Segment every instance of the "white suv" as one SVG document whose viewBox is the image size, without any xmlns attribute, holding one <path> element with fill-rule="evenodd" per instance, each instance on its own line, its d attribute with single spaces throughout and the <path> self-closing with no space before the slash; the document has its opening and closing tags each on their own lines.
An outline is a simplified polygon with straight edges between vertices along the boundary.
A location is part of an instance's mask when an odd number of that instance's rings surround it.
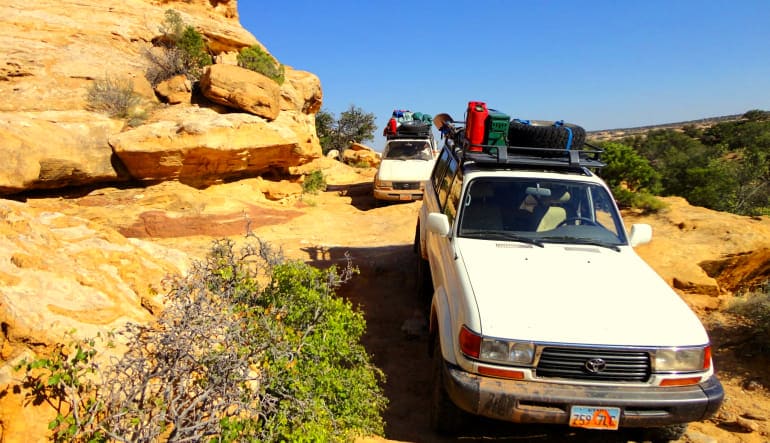
<svg viewBox="0 0 770 443">
<path fill-rule="evenodd" d="M 594 152 L 534 150 L 534 154 L 519 148 L 494 148 L 491 154 L 456 151 L 449 138 L 428 180 L 415 234 L 420 291 L 431 297 L 430 324 L 434 377 L 431 423 L 439 432 L 458 432 L 467 413 L 508 421 L 556 424 L 595 429 L 657 428 L 654 433 L 676 439 L 685 431 L 687 422 L 703 420 L 717 411 L 723 399 L 723 388 L 714 373 L 709 338 L 698 318 L 672 289 L 633 251 L 633 246 L 651 241 L 650 225 L 633 225 L 628 236 L 608 186 L 588 168 L 601 165 Z"/>
<path fill-rule="evenodd" d="M 430 176 L 435 160 L 435 142 L 433 138 L 417 138 L 403 137 L 401 138 L 391 138 L 387 140 L 374 181 L 374 196 L 376 200 L 387 201 L 412 201 L 422 199 L 425 183 Z"/>
</svg>

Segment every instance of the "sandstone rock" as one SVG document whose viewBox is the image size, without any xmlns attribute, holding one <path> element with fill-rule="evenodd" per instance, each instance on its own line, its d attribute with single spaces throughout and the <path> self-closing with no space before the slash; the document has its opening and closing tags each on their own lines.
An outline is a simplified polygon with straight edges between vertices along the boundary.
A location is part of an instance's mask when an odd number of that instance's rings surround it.
<svg viewBox="0 0 770 443">
<path fill-rule="evenodd" d="M 286 180 L 282 180 L 278 182 L 268 181 L 262 181 L 260 186 L 264 194 L 268 199 L 273 201 L 282 200 L 287 198 L 301 195 L 303 190 L 301 184 L 292 182 Z"/>
<path fill-rule="evenodd" d="M 370 147 L 358 143 L 354 143 L 342 153 L 342 161 L 351 165 L 365 165 L 369 167 L 377 167 L 381 161 L 379 155 Z"/>
<path fill-rule="evenodd" d="M 228 65 L 213 65 L 206 68 L 200 80 L 201 93 L 214 102 L 233 108 L 245 111 L 270 120 L 274 120 L 280 111 L 280 86 L 273 80 L 259 73 L 238 66 Z"/>
<path fill-rule="evenodd" d="M 624 220 L 629 228 L 632 223 L 648 223 L 654 226 L 653 239 L 649 244 L 638 246 L 635 250 L 647 262 L 672 286 L 675 278 L 681 286 L 700 289 L 708 288 L 713 295 L 714 289 L 724 287 L 729 289 L 729 285 L 721 285 L 716 278 L 711 276 L 698 264 L 734 254 L 765 248 L 770 234 L 770 217 L 755 218 L 720 212 L 689 205 L 685 199 L 678 197 L 664 197 L 660 199 L 669 206 L 658 214 L 641 215 L 628 211 L 624 211 Z"/>
<path fill-rule="evenodd" d="M 163 98 L 165 102 L 171 104 L 190 103 L 191 99 L 192 85 L 190 81 L 183 75 L 177 75 L 158 84 L 155 88 L 155 92 Z"/>
<path fill-rule="evenodd" d="M 126 122 L 83 111 L 87 108 L 86 95 L 94 81 L 109 78 L 131 80 L 136 93 L 148 101 L 140 106 L 150 117 L 146 122 L 158 124 L 167 113 L 173 117 L 170 126 L 174 127 L 176 110 L 155 109 L 146 103 L 157 103 L 156 94 L 144 75 L 149 65 L 144 54 L 162 34 L 161 27 L 168 9 L 177 10 L 184 22 L 194 27 L 204 35 L 208 49 L 218 61 L 234 65 L 239 49 L 260 44 L 238 21 L 236 0 L 131 0 L 41 0 L 30 3 L 19 0 L 8 0 L 0 4 L 0 43 L 8 49 L 0 66 L 0 139 L 10 161 L 0 176 L 0 195 L 35 189 L 52 189 L 126 180 L 130 178 L 105 141 L 122 130 Z M 263 151 L 261 155 L 277 156 L 258 160 L 268 168 L 299 164 L 320 154 L 313 114 L 320 105 L 320 85 L 317 78 L 311 74 L 289 69 L 285 94 L 275 85 L 266 86 L 270 91 L 265 114 L 267 118 L 276 120 L 272 132 L 282 134 L 277 145 Z M 158 88 L 170 103 L 188 103 L 189 83 L 176 79 Z M 279 119 L 275 118 L 282 104 L 289 115 Z M 217 163 L 221 158 L 216 155 L 208 161 L 199 156 L 201 163 Z M 226 171 L 223 177 L 237 176 L 241 171 Z M 201 116 L 215 119 L 219 116 L 214 113 Z M 208 127 L 210 123 L 200 121 L 199 126 Z M 185 128 L 193 127 L 195 123 L 187 122 Z M 218 164 L 219 171 L 227 168 Z M 223 130 L 217 136 L 225 137 Z"/>
<path fill-rule="evenodd" d="M 3 166 L 0 170 L 0 194 L 12 194 L 31 189 L 49 189 L 128 180 L 129 177 L 115 159 L 112 150 L 107 142 L 110 136 L 119 132 L 124 122 L 110 119 L 105 116 L 85 111 L 50 111 L 18 113 L 0 112 L 0 144 L 3 148 Z"/>
<path fill-rule="evenodd" d="M 185 273 L 189 260 L 182 253 L 140 240 L 128 240 L 115 231 L 84 219 L 48 211 L 36 211 L 21 203 L 0 200 L 0 254 L 8 259 L 0 261 L 0 322 L 3 326 L 0 336 L 0 389 L 9 394 L 0 396 L 0 424 L 3 430 L 3 441 L 45 441 L 45 423 L 53 418 L 54 411 L 46 403 L 21 408 L 23 397 L 12 387 L 21 376 L 12 370 L 14 363 L 24 356 L 32 357 L 32 352 L 44 353 L 58 343 L 66 343 L 67 333 L 74 331 L 74 337 L 89 338 L 121 328 L 127 322 L 147 323 L 153 318 L 146 306 L 161 306 L 162 280 L 166 275 Z M 42 426 L 29 426 L 35 422 Z"/>
<path fill-rule="evenodd" d="M 281 110 L 288 110 L 299 111 L 306 114 L 315 114 L 320 110 L 322 103 L 322 91 L 320 81 L 316 75 L 303 71 L 299 71 L 286 67 L 285 77 L 285 81 L 281 87 L 281 97 L 280 106 Z"/>
<path fill-rule="evenodd" d="M 206 108 L 187 108 L 173 115 L 174 120 L 165 120 L 140 126 L 112 136 L 108 141 L 132 177 L 144 181 L 177 180 L 196 186 L 205 185 L 225 180 L 259 175 L 272 170 L 284 172 L 290 167 L 300 165 L 320 156 L 320 146 L 310 134 L 299 134 L 289 129 L 290 122 L 270 126 L 264 119 L 246 114 L 235 113 L 222 115 Z M 170 113 L 164 118 L 172 118 Z"/>
</svg>

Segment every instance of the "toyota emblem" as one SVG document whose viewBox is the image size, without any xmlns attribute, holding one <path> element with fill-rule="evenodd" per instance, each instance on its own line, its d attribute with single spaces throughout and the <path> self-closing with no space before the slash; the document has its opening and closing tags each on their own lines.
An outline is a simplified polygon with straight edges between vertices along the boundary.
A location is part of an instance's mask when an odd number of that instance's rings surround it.
<svg viewBox="0 0 770 443">
<path fill-rule="evenodd" d="M 598 373 L 603 371 L 606 367 L 606 363 L 603 359 L 599 358 L 593 358 L 586 361 L 584 366 L 588 372 L 593 373 Z"/>
</svg>

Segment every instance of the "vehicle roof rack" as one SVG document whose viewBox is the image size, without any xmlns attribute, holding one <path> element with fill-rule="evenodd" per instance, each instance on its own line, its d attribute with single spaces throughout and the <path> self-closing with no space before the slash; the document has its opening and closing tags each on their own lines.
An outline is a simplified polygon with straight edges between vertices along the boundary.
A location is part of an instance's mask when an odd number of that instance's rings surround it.
<svg viewBox="0 0 770 443">
<path fill-rule="evenodd" d="M 602 149 L 592 145 L 586 144 L 580 149 L 546 148 L 538 147 L 516 146 L 470 145 L 466 143 L 464 147 L 456 151 L 462 162 L 472 161 L 477 164 L 495 166 L 541 167 L 560 170 L 581 171 L 585 168 L 592 169 L 599 169 L 607 165 L 600 160 Z M 471 150 L 471 148 L 482 148 L 478 151 Z"/>
<path fill-rule="evenodd" d="M 464 136 L 464 126 L 456 126 L 465 122 L 443 120 L 441 123 L 440 132 L 450 150 L 458 159 L 462 163 L 471 161 L 481 166 L 498 167 L 533 167 L 544 168 L 562 172 L 577 172 L 586 173 L 590 170 L 597 170 L 607 165 L 600 160 L 603 149 L 587 143 L 577 149 L 569 149 L 550 147 L 542 147 L 499 145 L 471 144 Z"/>
</svg>

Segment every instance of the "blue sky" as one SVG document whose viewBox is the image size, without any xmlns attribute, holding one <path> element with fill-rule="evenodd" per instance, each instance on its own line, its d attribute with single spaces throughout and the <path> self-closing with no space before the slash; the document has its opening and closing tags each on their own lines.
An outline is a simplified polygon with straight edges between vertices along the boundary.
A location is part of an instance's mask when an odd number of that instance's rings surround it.
<svg viewBox="0 0 770 443">
<path fill-rule="evenodd" d="M 318 75 L 323 89 L 323 108 L 337 115 L 352 104 L 376 115 L 379 133 L 394 109 L 408 109 L 433 115 L 444 112 L 461 121 L 468 101 L 485 101 L 489 107 L 517 118 L 568 121 L 592 130 L 650 125 L 741 113 L 751 109 L 770 110 L 770 0 L 720 1 L 705 0 L 633 1 L 508 1 L 502 0 L 397 2 L 317 0 L 264 1 L 240 0 L 238 6 L 241 23 L 283 64 Z M 379 137 L 369 144 L 379 150 Z"/>
</svg>

